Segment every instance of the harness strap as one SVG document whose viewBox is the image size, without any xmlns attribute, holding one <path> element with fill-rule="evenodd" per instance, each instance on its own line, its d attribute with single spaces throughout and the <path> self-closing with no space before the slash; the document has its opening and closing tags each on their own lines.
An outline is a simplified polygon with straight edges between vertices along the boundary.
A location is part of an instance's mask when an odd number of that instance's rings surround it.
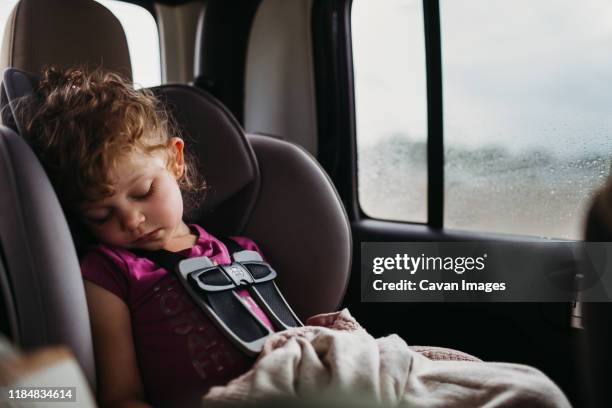
<svg viewBox="0 0 612 408">
<path fill-rule="evenodd" d="M 204 297 L 205 301 L 212 310 L 223 322 L 232 331 L 242 340 L 246 342 L 251 342 L 267 335 L 268 331 L 254 320 L 252 315 L 244 306 L 238 295 L 234 291 L 228 290 L 216 292 L 207 292 L 199 291 L 197 295 Z M 177 266 L 186 257 L 177 253 L 165 250 L 152 251 L 137 249 L 132 251 L 135 255 L 148 259 L 167 270 L 178 273 Z M 212 283 L 221 283 L 225 277 L 211 276 Z M 190 294 L 193 298 L 194 294 L 190 290 Z"/>
<path fill-rule="evenodd" d="M 227 237 L 223 237 L 219 239 L 226 247 L 228 251 L 229 255 L 232 260 L 234 260 L 234 254 L 238 252 L 243 251 L 245 248 L 241 246 L 238 242 L 231 238 Z"/>
<path fill-rule="evenodd" d="M 207 257 L 188 258 L 183 255 L 165 250 L 152 251 L 142 250 L 132 250 L 135 255 L 145 258 L 166 269 L 175 273 L 192 298 L 236 345 L 248 354 L 259 354 L 266 337 L 272 332 L 250 308 L 236 291 L 240 288 L 246 288 L 256 302 L 267 314 L 276 329 L 284 330 L 290 327 L 298 327 L 303 325 L 293 312 L 275 284 L 276 273 L 261 257 L 257 252 L 245 250 L 240 244 L 229 238 L 220 239 L 228 250 L 232 263 L 228 265 L 216 265 Z"/>
<path fill-rule="evenodd" d="M 292 311 L 273 280 L 257 283 L 253 285 L 254 293 L 259 299 L 261 304 L 269 315 L 276 321 L 277 326 L 283 329 L 302 326 L 302 324 Z M 268 274 L 269 270 L 267 266 L 243 261 L 242 265 L 248 269 L 248 270 L 255 279 L 259 279 Z M 225 244 L 230 254 L 231 259 L 240 262 L 240 259 L 236 259 L 235 255 L 245 249 L 239 243 L 230 238 L 221 238 L 220 240 Z"/>
</svg>

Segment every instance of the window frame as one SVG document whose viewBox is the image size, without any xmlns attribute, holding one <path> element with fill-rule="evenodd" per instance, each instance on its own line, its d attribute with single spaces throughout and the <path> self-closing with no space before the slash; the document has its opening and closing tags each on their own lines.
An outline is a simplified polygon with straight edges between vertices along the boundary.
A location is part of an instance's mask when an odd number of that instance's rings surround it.
<svg viewBox="0 0 612 408">
<path fill-rule="evenodd" d="M 426 62 L 427 114 L 428 127 L 427 134 L 427 155 L 428 189 L 427 216 L 429 226 L 436 228 L 444 228 L 444 162 L 443 103 L 441 41 L 439 0 L 423 0 L 424 26 Z"/>
<path fill-rule="evenodd" d="M 403 221 L 384 221 L 368 216 L 360 206 L 357 190 L 358 183 L 354 81 L 352 52 L 351 11 L 353 0 L 314 0 L 312 18 L 317 104 L 319 161 L 328 173 L 337 188 L 351 221 L 371 220 L 385 224 L 395 223 L 440 229 L 444 227 L 444 166 L 442 70 L 439 7 L 439 0 L 423 0 L 426 74 L 427 126 L 427 182 L 428 186 L 427 201 L 427 223 Z"/>
</svg>

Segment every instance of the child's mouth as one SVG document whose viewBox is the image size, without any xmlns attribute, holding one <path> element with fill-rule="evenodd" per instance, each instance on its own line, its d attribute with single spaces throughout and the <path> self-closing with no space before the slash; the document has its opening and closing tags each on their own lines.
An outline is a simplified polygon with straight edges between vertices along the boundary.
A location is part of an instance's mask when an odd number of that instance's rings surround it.
<svg viewBox="0 0 612 408">
<path fill-rule="evenodd" d="M 161 228 L 158 228 L 151 232 L 144 235 L 140 237 L 136 240 L 135 239 L 134 244 L 148 242 L 156 239 Z"/>
</svg>

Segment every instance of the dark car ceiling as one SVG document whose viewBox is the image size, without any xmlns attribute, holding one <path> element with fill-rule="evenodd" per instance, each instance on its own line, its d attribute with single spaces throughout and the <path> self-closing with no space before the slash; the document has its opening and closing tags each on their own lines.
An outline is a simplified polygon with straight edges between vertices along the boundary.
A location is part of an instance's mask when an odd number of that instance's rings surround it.
<svg viewBox="0 0 612 408">
<path fill-rule="evenodd" d="M 155 1 L 151 0 L 113 0 L 118 1 L 135 4 L 144 7 L 148 9 L 152 9 L 154 4 L 157 3 L 167 5 L 175 6 L 184 4 L 194 2 L 194 0 L 159 0 Z M 201 0 L 204 1 L 206 0 Z"/>
<path fill-rule="evenodd" d="M 151 0 L 112 0 L 121 2 L 134 4 L 142 7 L 146 9 L 155 17 L 154 4 L 161 4 L 173 6 L 177 6 L 192 2 L 195 0 L 159 0 L 155 1 Z M 202 0 L 203 2 L 207 0 Z"/>
</svg>

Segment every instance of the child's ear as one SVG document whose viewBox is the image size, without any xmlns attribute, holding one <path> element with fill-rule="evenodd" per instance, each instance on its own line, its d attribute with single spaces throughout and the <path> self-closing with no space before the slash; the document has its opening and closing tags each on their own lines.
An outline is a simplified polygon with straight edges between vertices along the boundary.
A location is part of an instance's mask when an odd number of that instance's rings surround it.
<svg viewBox="0 0 612 408">
<path fill-rule="evenodd" d="M 184 142 L 182 138 L 176 137 L 172 137 L 168 142 L 168 146 L 169 152 L 173 158 L 169 168 L 174 175 L 177 180 L 183 176 L 185 170 L 184 155 Z"/>
</svg>

